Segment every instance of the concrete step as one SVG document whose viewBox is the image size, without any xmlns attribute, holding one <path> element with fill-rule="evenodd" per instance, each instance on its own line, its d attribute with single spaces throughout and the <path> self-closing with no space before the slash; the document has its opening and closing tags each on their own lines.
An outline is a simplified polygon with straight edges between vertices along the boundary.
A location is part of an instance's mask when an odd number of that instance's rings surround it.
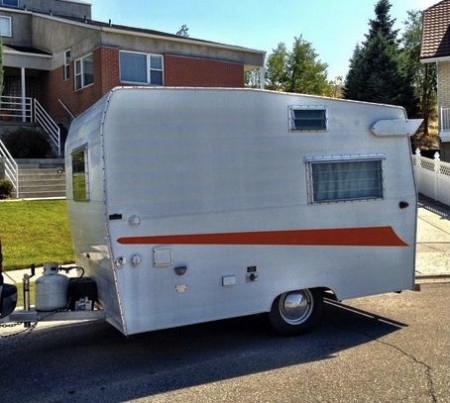
<svg viewBox="0 0 450 403">
<path fill-rule="evenodd" d="M 65 180 L 65 173 L 63 170 L 51 169 L 19 169 L 19 180 L 41 180 L 60 179 Z"/>
<path fill-rule="evenodd" d="M 64 158 L 46 158 L 44 159 L 16 159 L 19 169 L 34 168 L 64 168 Z"/>
<path fill-rule="evenodd" d="M 65 185 L 66 181 L 64 169 L 58 166 L 41 168 L 29 164 L 19 167 L 19 198 L 36 198 L 59 197 L 65 197 Z"/>
<path fill-rule="evenodd" d="M 22 199 L 33 199 L 54 198 L 65 198 L 65 190 L 63 191 L 52 191 L 48 190 L 44 191 L 38 191 L 26 192 L 28 191 L 22 192 L 19 188 L 19 198 Z"/>
<path fill-rule="evenodd" d="M 20 193 L 26 192 L 39 191 L 51 190 L 58 191 L 65 191 L 65 183 L 59 183 L 37 182 L 33 184 L 28 184 L 30 183 L 23 184 L 19 182 L 19 187 Z"/>
<path fill-rule="evenodd" d="M 19 167 L 19 174 L 40 175 L 38 174 L 45 175 L 51 173 L 55 173 L 62 174 L 65 172 L 63 168 L 29 168 Z"/>
</svg>

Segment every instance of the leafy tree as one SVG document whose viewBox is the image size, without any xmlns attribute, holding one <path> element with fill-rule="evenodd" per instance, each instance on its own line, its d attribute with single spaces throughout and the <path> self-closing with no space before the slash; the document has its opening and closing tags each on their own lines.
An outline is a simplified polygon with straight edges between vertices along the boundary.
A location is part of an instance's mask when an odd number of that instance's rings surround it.
<svg viewBox="0 0 450 403">
<path fill-rule="evenodd" d="M 363 44 L 356 46 L 350 64 L 350 68 L 346 78 L 344 93 L 346 98 L 365 101 L 401 105 L 408 111 L 409 116 L 415 116 L 417 112 L 417 101 L 414 95 L 410 74 L 402 68 L 400 61 L 400 50 L 397 35 L 398 31 L 393 29 L 395 20 L 390 17 L 389 12 L 391 5 L 388 0 L 379 0 L 375 7 L 376 18 L 369 21 L 369 31 Z"/>
<path fill-rule="evenodd" d="M 342 91 L 344 84 L 344 78 L 341 76 L 337 76 L 334 80 L 329 83 L 332 93 L 332 97 L 337 98 L 342 98 Z"/>
<path fill-rule="evenodd" d="M 281 91 L 285 91 L 287 87 L 288 79 L 287 65 L 288 57 L 288 52 L 286 47 L 284 43 L 279 43 L 277 47 L 268 57 L 266 67 L 266 88 L 273 90 Z"/>
<path fill-rule="evenodd" d="M 288 69 L 288 75 L 289 81 L 287 91 L 307 94 L 326 95 L 330 95 L 330 87 L 327 80 L 327 72 L 326 74 L 327 65 L 317 60 L 317 54 L 312 47 L 311 43 L 303 40 L 301 36 L 299 38 L 295 38 L 292 52 L 290 53 L 287 65 Z"/>
<path fill-rule="evenodd" d="M 183 24 L 180 28 L 176 33 L 177 36 L 188 38 L 189 36 L 189 29 L 187 25 Z"/>
<path fill-rule="evenodd" d="M 437 102 L 437 89 L 436 66 L 434 63 L 420 63 L 420 54 L 422 31 L 422 12 L 411 10 L 408 13 L 408 19 L 404 22 L 405 28 L 402 38 L 402 44 L 403 46 L 400 60 L 402 68 L 406 75 L 410 76 L 411 78 L 415 96 L 419 101 L 419 114 L 424 120 L 424 136 L 428 136 L 428 127 L 431 116 L 435 113 Z"/>
<path fill-rule="evenodd" d="M 305 41 L 301 36 L 294 39 L 292 51 L 288 51 L 284 43 L 279 43 L 277 47 L 268 58 L 266 66 L 266 88 L 279 91 L 294 92 L 307 94 L 326 95 L 331 95 L 331 87 L 327 80 L 327 65 L 317 60 L 318 55 L 312 47 L 311 43 Z"/>
</svg>

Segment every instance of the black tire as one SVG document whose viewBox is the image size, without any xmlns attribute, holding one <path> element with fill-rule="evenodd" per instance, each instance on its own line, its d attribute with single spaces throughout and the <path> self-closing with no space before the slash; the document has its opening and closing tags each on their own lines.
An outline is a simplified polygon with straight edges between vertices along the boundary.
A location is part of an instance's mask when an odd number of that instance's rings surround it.
<svg viewBox="0 0 450 403">
<path fill-rule="evenodd" d="M 308 331 L 315 326 L 320 320 L 323 309 L 323 294 L 321 290 L 313 289 L 304 289 L 284 293 L 276 298 L 272 306 L 269 316 L 270 323 L 277 333 L 286 336 L 292 336 L 302 334 Z"/>
</svg>

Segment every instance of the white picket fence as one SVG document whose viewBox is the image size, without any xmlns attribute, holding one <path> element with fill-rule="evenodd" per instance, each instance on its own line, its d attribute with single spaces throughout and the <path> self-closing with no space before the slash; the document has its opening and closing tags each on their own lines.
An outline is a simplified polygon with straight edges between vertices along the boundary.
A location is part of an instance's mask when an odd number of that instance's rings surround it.
<svg viewBox="0 0 450 403">
<path fill-rule="evenodd" d="M 413 158 L 414 171 L 418 192 L 424 195 L 449 206 L 450 206 L 450 163 L 441 161 L 437 151 L 434 155 L 434 159 L 432 159 L 421 156 L 419 148 L 417 149 Z"/>
</svg>

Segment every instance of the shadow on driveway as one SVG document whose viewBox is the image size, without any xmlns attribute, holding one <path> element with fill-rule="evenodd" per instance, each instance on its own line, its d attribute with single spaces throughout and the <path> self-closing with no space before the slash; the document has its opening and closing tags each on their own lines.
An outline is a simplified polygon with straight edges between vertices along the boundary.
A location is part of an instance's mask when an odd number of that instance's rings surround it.
<svg viewBox="0 0 450 403">
<path fill-rule="evenodd" d="M 33 397 L 30 401 L 63 401 L 67 400 L 90 401 L 94 395 L 98 401 L 121 401 L 152 396 L 165 392 L 321 360 L 333 360 L 341 352 L 397 331 L 407 325 L 335 302 L 326 302 L 322 324 L 313 331 L 303 336 L 287 338 L 274 335 L 269 326 L 265 315 L 252 316 L 125 337 L 106 323 L 79 323 L 50 328 L 37 329 L 25 337 L 0 339 L 0 366 L 2 389 L 2 400 L 10 402 L 21 401 L 19 390 L 32 392 Z"/>
</svg>

